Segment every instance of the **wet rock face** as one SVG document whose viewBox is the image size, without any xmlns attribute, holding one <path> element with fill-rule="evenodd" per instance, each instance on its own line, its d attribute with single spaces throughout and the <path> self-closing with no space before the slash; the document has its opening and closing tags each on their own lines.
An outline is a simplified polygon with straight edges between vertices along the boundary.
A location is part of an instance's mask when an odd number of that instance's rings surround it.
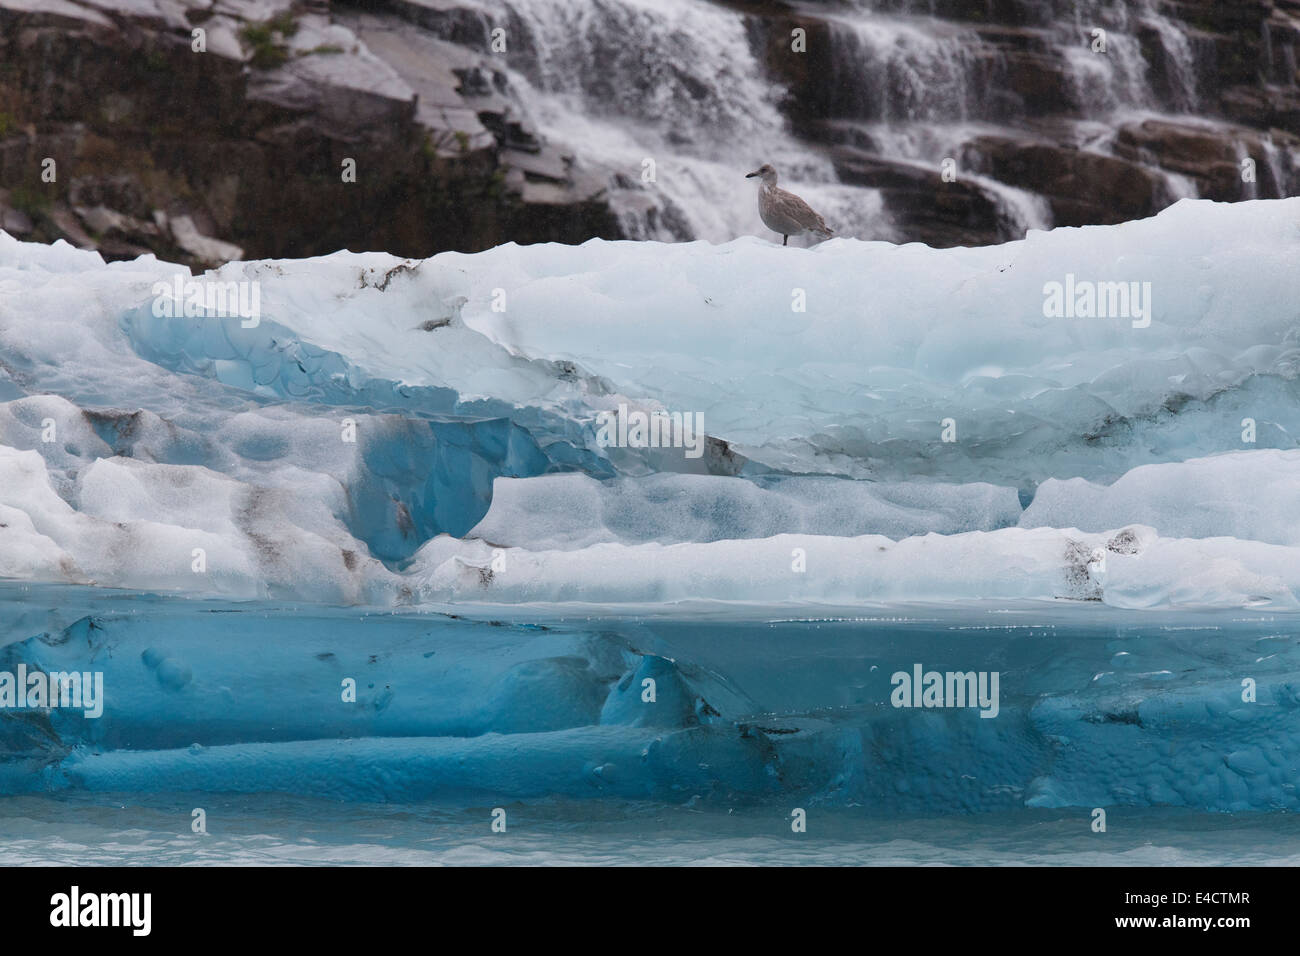
<svg viewBox="0 0 1300 956">
<path fill-rule="evenodd" d="M 755 2 L 737 4 L 755 18 L 752 34 L 768 68 L 789 89 L 783 107 L 800 136 L 840 151 L 845 144 L 872 154 L 870 161 L 836 162 L 841 177 L 880 190 L 900 236 L 941 246 L 1012 239 L 993 183 L 1028 192 L 1047 204 L 1050 226 L 1112 223 L 1153 214 L 1184 195 L 1227 201 L 1290 196 L 1300 189 L 1300 101 L 1296 50 L 1300 37 L 1300 2 L 1271 2 L 1069 3 L 1047 0 L 887 0 L 856 14 L 830 4 Z M 944 157 L 984 181 L 936 184 Z M 809 50 L 829 51 L 822 57 L 791 55 L 789 38 L 794 30 L 805 30 Z"/>
<path fill-rule="evenodd" d="M 0 227 L 23 238 L 70 241 L 118 260 L 147 252 L 202 268 L 234 257 L 310 256 L 348 247 L 423 257 L 445 249 L 477 250 L 508 241 L 580 242 L 592 236 L 714 240 L 763 231 L 749 203 L 732 203 L 720 165 L 765 149 L 790 178 L 829 187 L 811 198 L 839 234 L 950 246 L 1003 242 L 1036 227 L 1117 222 L 1153 214 L 1184 195 L 1227 201 L 1284 196 L 1300 191 L 1300 3 L 1295 0 L 882 0 L 869 6 L 802 0 L 668 0 L 652 15 L 621 0 L 332 0 L 0 0 Z M 644 180 L 643 156 L 660 162 L 659 181 Z M 492 51 L 500 32 L 509 56 Z"/>
<path fill-rule="evenodd" d="M 1056 226 L 1074 226 L 1092 224 L 1111 224 L 1153 215 L 1175 198 L 1167 190 L 1162 177 L 1142 164 L 1077 149 L 1065 148 L 1051 142 L 1005 136 L 981 136 L 964 146 L 963 154 L 965 167 L 986 173 L 999 181 L 1016 184 L 1048 199 Z"/>
<path fill-rule="evenodd" d="M 924 241 L 937 246 L 967 246 L 991 244 L 1018 237 L 1015 223 L 1008 220 L 991 196 L 978 186 L 962 181 L 944 182 L 940 171 L 915 164 L 887 160 L 850 147 L 841 147 L 836 152 L 836 170 L 842 181 L 880 189 L 889 196 L 895 225 L 907 236 L 926 236 Z"/>
<path fill-rule="evenodd" d="M 455 75 L 422 76 L 396 54 L 393 64 L 372 52 L 360 36 L 385 20 L 360 11 L 365 31 L 333 21 L 327 2 L 294 0 L 50 0 L 0 0 L 0 214 L 5 228 L 26 238 L 66 240 L 113 258 L 132 258 L 147 251 L 201 268 L 234 258 L 321 254 L 341 248 L 397 250 L 422 257 L 444 249 L 479 249 L 512 239 L 581 241 L 593 235 L 617 236 L 604 207 L 573 189 L 561 158 L 548 156 L 551 191 L 540 204 L 513 181 L 500 147 L 516 147 L 532 135 L 515 120 L 493 125 L 471 95 L 462 98 Z"/>
</svg>

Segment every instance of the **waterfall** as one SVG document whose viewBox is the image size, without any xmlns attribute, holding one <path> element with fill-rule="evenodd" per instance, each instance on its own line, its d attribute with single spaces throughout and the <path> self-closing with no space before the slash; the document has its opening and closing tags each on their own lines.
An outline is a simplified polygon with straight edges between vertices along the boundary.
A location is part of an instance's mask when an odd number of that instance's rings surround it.
<svg viewBox="0 0 1300 956">
<path fill-rule="evenodd" d="M 918 200 L 838 181 L 835 156 L 839 146 L 932 176 L 944 158 L 978 153 L 981 138 L 1039 143 L 1114 156 L 1115 132 L 1123 125 L 1151 118 L 1193 121 L 1203 99 L 1198 52 L 1214 53 L 1159 0 L 1008 0 L 1013 25 L 947 19 L 954 5 L 933 0 L 852 0 L 808 6 L 824 29 L 805 81 L 816 96 L 815 110 L 771 72 L 769 20 L 714 0 L 459 0 L 477 4 L 492 23 L 507 26 L 511 39 L 503 63 L 515 98 L 546 138 L 570 151 L 576 165 L 599 181 L 624 234 L 637 239 L 724 241 L 743 234 L 770 236 L 757 217 L 754 189 L 740 177 L 763 161 L 775 164 L 784 182 L 820 210 L 839 235 L 892 239 L 908 238 L 895 220 L 897 203 Z M 963 178 L 995 207 L 1002 237 L 1053 225 L 1051 204 L 1019 183 L 994 179 L 986 173 Z M 1289 144 L 1279 149 L 1262 133 L 1258 195 L 1284 194 L 1297 166 Z M 1159 169 L 1160 156 L 1139 149 L 1141 163 L 1163 180 L 1162 201 L 1199 195 L 1197 180 L 1181 171 Z M 1294 74 L 1293 42 L 1273 39 L 1265 26 L 1270 74 Z"/>
<path fill-rule="evenodd" d="M 608 175 L 610 202 L 626 235 L 640 239 L 725 241 L 743 234 L 770 235 L 758 219 L 755 189 L 742 175 L 764 162 L 776 164 L 783 178 L 823 212 L 839 234 L 891 239 L 895 233 L 875 190 L 839 185 L 829 159 L 792 136 L 777 103 L 783 91 L 772 84 L 754 55 L 741 13 L 698 0 L 487 0 L 489 11 L 520 29 L 521 50 L 507 57 L 513 84 L 538 125 L 554 140 L 571 145 L 581 160 Z"/>
<path fill-rule="evenodd" d="M 942 21 L 872 16 L 859 19 L 828 18 L 832 29 L 828 83 L 830 109 L 836 114 L 892 123 L 941 120 L 964 121 L 982 112 L 989 99 L 992 71 L 981 55 L 981 40 L 973 31 L 949 25 Z"/>
<path fill-rule="evenodd" d="M 1196 58 L 1187 34 L 1173 21 L 1163 16 L 1152 14 L 1143 19 L 1145 23 L 1153 28 L 1160 37 L 1173 108 L 1178 112 L 1192 112 L 1199 106 L 1199 97 L 1196 72 Z"/>
</svg>

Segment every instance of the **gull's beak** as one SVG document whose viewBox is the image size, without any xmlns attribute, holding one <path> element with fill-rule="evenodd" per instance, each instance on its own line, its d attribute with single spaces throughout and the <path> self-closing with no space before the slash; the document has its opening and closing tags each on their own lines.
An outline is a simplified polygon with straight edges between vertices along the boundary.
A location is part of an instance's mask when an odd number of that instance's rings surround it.
<svg viewBox="0 0 1300 956">
<path fill-rule="evenodd" d="M 761 174 L 757 170 L 746 175 L 745 178 L 753 178 Z"/>
</svg>

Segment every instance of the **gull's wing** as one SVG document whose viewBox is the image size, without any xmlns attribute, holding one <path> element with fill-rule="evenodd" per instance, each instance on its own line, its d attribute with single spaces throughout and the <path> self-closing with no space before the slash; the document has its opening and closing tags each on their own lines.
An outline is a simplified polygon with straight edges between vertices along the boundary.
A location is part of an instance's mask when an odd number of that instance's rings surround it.
<svg viewBox="0 0 1300 956">
<path fill-rule="evenodd" d="M 802 199 L 794 194 L 779 188 L 774 188 L 771 192 L 773 211 L 783 218 L 803 229 L 828 233 L 832 231 L 827 227 L 822 216 L 817 213 Z"/>
</svg>

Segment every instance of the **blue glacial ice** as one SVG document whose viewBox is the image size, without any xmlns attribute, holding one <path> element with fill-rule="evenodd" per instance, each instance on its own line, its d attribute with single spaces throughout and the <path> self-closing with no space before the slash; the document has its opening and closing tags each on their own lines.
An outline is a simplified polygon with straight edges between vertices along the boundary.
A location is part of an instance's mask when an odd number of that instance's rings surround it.
<svg viewBox="0 0 1300 956">
<path fill-rule="evenodd" d="M 153 308 L 184 268 L 148 257 L 109 265 L 89 251 L 0 240 L 0 669 L 103 670 L 108 706 L 98 720 L 65 709 L 0 711 L 0 791 L 280 790 L 353 800 L 578 798 L 804 802 L 895 811 L 1170 805 L 1217 811 L 1297 809 L 1300 569 L 1300 199 L 1225 205 L 1187 200 L 1144 222 L 1037 233 L 999 247 L 943 250 L 836 239 L 807 250 L 755 241 L 514 246 L 416 261 L 375 253 L 227 264 L 203 282 L 258 282 L 262 313 L 255 325 L 208 312 L 168 318 Z M 1002 672 L 1002 708 L 994 721 L 970 711 L 901 711 L 889 706 L 889 675 L 918 661 L 946 670 Z M 1151 283 L 1151 320 L 1046 317 L 1044 286 L 1068 278 Z M 707 439 L 698 458 L 678 448 L 610 447 L 600 440 L 600 415 L 620 409 L 701 415 Z M 652 708 L 639 697 L 647 678 L 659 689 Z M 339 698 L 347 678 L 358 682 L 355 703 Z"/>
<path fill-rule="evenodd" d="M 1184 612 L 1179 617 L 1108 609 L 1081 615 L 1078 607 L 936 608 L 855 619 L 796 620 L 539 618 L 508 621 L 415 613 L 359 615 L 341 610 L 95 597 L 33 588 L 4 607 L 5 630 L 30 636 L 0 649 L 0 672 L 101 670 L 106 696 L 99 719 L 74 709 L 17 709 L 0 717 L 0 786 L 6 792 L 287 792 L 365 802 L 536 800 L 540 798 L 651 800 L 719 807 L 761 805 L 857 808 L 867 815 L 1036 808 L 1177 806 L 1203 811 L 1299 809 L 1300 653 L 1292 624 L 1239 612 Z M 891 707 L 891 676 L 918 663 L 936 671 L 988 669 L 1001 673 L 995 720 L 972 708 L 911 710 Z M 348 678 L 357 681 L 354 703 L 339 692 Z M 1253 683 L 1253 703 L 1241 695 L 1245 677 Z"/>
</svg>

